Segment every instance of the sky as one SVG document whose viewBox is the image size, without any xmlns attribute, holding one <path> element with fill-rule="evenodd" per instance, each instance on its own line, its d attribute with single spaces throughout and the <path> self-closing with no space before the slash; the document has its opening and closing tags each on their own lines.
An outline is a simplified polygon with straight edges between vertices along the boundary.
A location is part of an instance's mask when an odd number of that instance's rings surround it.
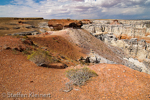
<svg viewBox="0 0 150 100">
<path fill-rule="evenodd" d="M 150 0 L 1 0 L 0 3 L 0 17 L 42 17 L 46 19 L 64 19 L 68 18 L 73 19 L 150 19 Z"/>
</svg>

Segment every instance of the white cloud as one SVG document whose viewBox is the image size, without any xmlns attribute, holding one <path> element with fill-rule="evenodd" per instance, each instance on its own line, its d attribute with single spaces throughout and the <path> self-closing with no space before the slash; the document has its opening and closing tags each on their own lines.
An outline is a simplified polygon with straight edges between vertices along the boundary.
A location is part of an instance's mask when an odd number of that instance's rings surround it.
<svg viewBox="0 0 150 100">
<path fill-rule="evenodd" d="M 0 16 L 3 17 L 36 17 L 53 18 L 68 18 L 68 17 L 76 19 L 77 18 L 83 19 L 84 18 L 93 18 L 91 19 L 100 18 L 105 18 L 109 16 L 111 19 L 111 16 L 118 15 L 118 19 L 121 14 L 121 16 L 126 15 L 135 15 L 148 16 L 148 11 L 150 8 L 147 6 L 150 4 L 150 0 L 107 0 L 43 0 L 37 3 L 35 0 L 13 0 L 11 5 L 8 5 L 0 6 Z M 147 14 L 146 12 L 147 10 Z"/>
</svg>

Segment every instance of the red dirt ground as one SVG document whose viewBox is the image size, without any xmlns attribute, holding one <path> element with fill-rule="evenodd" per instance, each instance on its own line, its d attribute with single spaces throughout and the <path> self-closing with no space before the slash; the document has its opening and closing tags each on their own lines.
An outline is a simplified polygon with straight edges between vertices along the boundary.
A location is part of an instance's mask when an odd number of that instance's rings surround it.
<svg viewBox="0 0 150 100">
<path fill-rule="evenodd" d="M 20 38 L 9 36 L 3 36 L 5 37 L 0 37 L 0 47 L 3 48 L 5 46 L 12 48 L 18 47 L 19 46 L 23 46 L 24 49 L 26 47 L 25 43 L 24 45 L 23 43 L 20 39 Z"/>
<path fill-rule="evenodd" d="M 73 67 L 71 67 L 66 69 L 56 69 L 40 67 L 37 66 L 33 63 L 26 59 L 26 57 L 19 53 L 17 55 L 13 54 L 11 50 L 2 50 L 0 53 L 0 91 L 1 97 L 0 95 L 0 100 L 30 100 L 34 99 L 39 100 L 117 100 L 149 100 L 150 98 L 150 75 L 140 72 L 131 69 L 125 66 L 121 65 L 117 65 L 103 64 L 95 65 L 88 67 L 90 68 L 96 72 L 99 76 L 92 78 L 90 82 L 89 80 L 86 85 L 80 87 L 74 86 L 73 90 L 67 93 L 66 92 L 62 92 L 61 89 L 65 87 L 65 83 L 69 81 L 66 77 L 65 74 L 66 70 L 67 70 Z M 21 94 L 26 94 L 28 95 L 32 92 L 36 94 L 51 94 L 51 98 L 7 98 L 7 93 L 10 93 L 17 94 L 17 92 L 21 92 Z"/>
<path fill-rule="evenodd" d="M 74 66 L 66 68 L 67 69 L 57 69 L 42 67 L 40 67 L 28 60 L 27 61 L 27 57 L 20 52 L 14 53 L 11 49 L 7 50 L 3 49 L 4 45 L 7 45 L 9 47 L 18 47 L 19 45 L 26 46 L 28 46 L 21 42 L 19 38 L 14 38 L 10 36 L 5 36 L 7 37 L 0 37 L 0 100 L 30 100 L 34 99 L 41 100 L 108 100 L 121 99 L 126 100 L 124 99 L 133 100 L 149 100 L 150 98 L 150 75 L 145 73 L 139 72 L 122 65 L 118 65 L 102 64 L 90 66 L 88 67 L 95 71 L 98 75 L 99 76 L 92 78 L 90 82 L 89 80 L 85 85 L 80 87 L 74 86 L 73 90 L 67 93 L 61 90 L 65 87 L 65 83 L 69 82 L 65 75 L 66 71 Z M 43 45 L 47 44 L 46 45 L 53 50 L 57 50 L 65 52 L 73 51 L 69 54 L 73 54 L 69 57 L 74 57 L 72 56 L 78 57 L 80 54 L 79 49 L 74 46 L 71 46 L 64 38 L 57 36 L 51 36 L 53 37 L 37 38 L 31 38 L 36 41 L 40 44 Z M 29 98 L 29 94 L 32 93 L 32 92 L 36 94 L 51 94 L 51 98 L 47 97 L 48 98 L 39 98 L 33 97 L 35 98 Z M 18 97 L 8 98 L 8 93 L 18 94 L 16 93 L 21 92 L 21 94 L 27 94 L 28 98 L 16 98 Z M 56 48 L 54 44 L 58 46 Z M 59 45 L 62 43 L 64 45 Z M 81 67 L 80 65 L 76 67 Z M 69 50 L 70 51 L 65 51 L 65 50 Z"/>
<path fill-rule="evenodd" d="M 46 47 L 51 51 L 59 53 L 66 56 L 71 59 L 76 60 L 80 58 L 82 55 L 84 58 L 85 54 L 81 51 L 84 51 L 77 46 L 71 43 L 67 40 L 60 36 L 52 35 L 53 36 L 43 37 L 30 37 L 31 40 L 35 42 L 33 43 L 35 43 L 41 46 L 42 47 Z"/>
</svg>

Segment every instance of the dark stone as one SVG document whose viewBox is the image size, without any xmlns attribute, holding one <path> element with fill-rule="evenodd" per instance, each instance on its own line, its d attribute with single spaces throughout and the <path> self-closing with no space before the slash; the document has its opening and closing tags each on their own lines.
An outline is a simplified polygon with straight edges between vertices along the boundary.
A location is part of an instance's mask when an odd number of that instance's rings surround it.
<svg viewBox="0 0 150 100">
<path fill-rule="evenodd" d="M 20 27 L 13 27 L 13 29 L 20 29 Z"/>
<path fill-rule="evenodd" d="M 0 30 L 9 30 L 9 28 L 5 27 L 0 27 Z"/>
<path fill-rule="evenodd" d="M 29 31 L 27 32 L 22 32 L 11 34 L 14 35 L 18 35 L 22 36 L 31 35 L 35 33 L 36 32 L 39 34 L 37 31 Z"/>
<path fill-rule="evenodd" d="M 3 49 L 8 50 L 12 49 L 9 47 L 4 47 Z"/>
<path fill-rule="evenodd" d="M 90 63 L 90 57 L 88 57 L 85 59 L 85 63 Z"/>
<path fill-rule="evenodd" d="M 26 44 L 30 45 L 34 45 L 33 41 L 29 40 L 24 40 L 23 43 Z"/>
<path fill-rule="evenodd" d="M 68 66 L 66 64 L 58 63 L 60 64 L 56 63 L 54 64 L 44 64 L 38 65 L 38 66 L 50 68 L 63 69 L 67 68 Z"/>
<path fill-rule="evenodd" d="M 48 26 L 51 27 L 52 27 L 56 30 L 62 30 L 64 28 L 70 28 L 68 27 L 75 28 L 81 28 L 82 24 L 82 22 L 77 20 L 65 19 L 52 19 L 48 22 Z"/>
<path fill-rule="evenodd" d="M 29 29 L 30 28 L 37 28 L 35 26 L 31 25 L 27 26 L 24 27 Z"/>
</svg>

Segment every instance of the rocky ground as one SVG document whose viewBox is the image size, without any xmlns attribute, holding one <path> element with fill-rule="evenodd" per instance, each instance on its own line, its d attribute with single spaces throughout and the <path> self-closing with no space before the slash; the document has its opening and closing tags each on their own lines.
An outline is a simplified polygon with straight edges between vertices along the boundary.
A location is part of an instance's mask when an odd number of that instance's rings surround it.
<svg viewBox="0 0 150 100">
<path fill-rule="evenodd" d="M 12 20 L 10 21 L 4 21 L 0 24 L 2 25 L 14 23 L 6 28 L 0 30 L 0 77 L 0 100 L 20 100 L 25 99 L 29 100 L 33 99 L 46 100 L 84 100 L 112 100 L 116 99 L 143 100 L 150 100 L 150 75 L 140 71 L 143 69 L 123 58 L 128 55 L 122 51 L 124 50 L 107 44 L 93 36 L 87 31 L 83 29 L 76 29 L 70 28 L 59 31 L 49 31 L 51 30 L 47 25 L 48 20 L 23 20 L 19 23 L 20 20 Z M 66 84 L 68 84 L 69 80 L 66 76 L 66 71 L 72 68 L 80 68 L 84 67 L 85 66 L 96 72 L 99 75 L 90 79 L 92 80 L 87 81 L 85 85 L 81 86 L 81 87 L 73 85 L 71 90 L 68 92 L 63 91 L 67 89 Z M 52 59 L 52 62 L 47 66 L 38 66 L 33 62 L 28 59 L 27 60 L 28 56 L 39 49 L 48 52 Z M 12 29 L 13 25 L 18 25 L 23 28 L 17 29 Z M 39 94 L 47 94 L 47 97 L 35 97 Z M 33 26 L 28 29 L 24 25 Z M 14 94 L 22 94 L 22 97 Z M 11 35 L 9 36 L 4 36 L 4 34 Z M 11 95 L 11 98 L 8 97 Z"/>
</svg>

